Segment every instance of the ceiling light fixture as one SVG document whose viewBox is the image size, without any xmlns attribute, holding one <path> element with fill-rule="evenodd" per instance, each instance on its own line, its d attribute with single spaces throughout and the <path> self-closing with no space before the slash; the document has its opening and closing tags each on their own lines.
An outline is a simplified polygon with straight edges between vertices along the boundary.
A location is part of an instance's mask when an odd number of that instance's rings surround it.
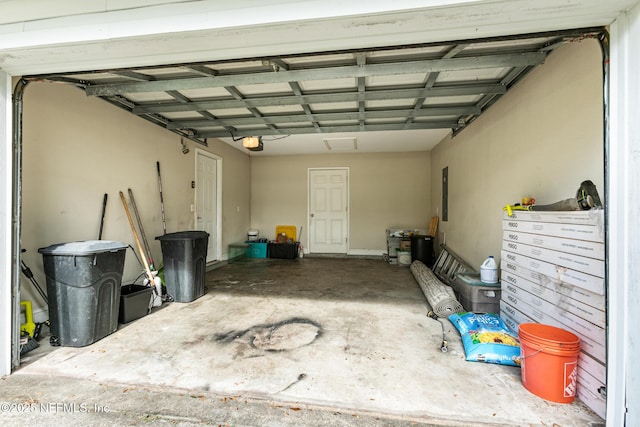
<svg viewBox="0 0 640 427">
<path fill-rule="evenodd" d="M 246 148 L 251 151 L 261 151 L 263 150 L 263 146 L 262 137 L 250 136 L 246 137 L 242 137 L 242 144 L 244 148 Z"/>
<path fill-rule="evenodd" d="M 249 149 L 258 147 L 260 142 L 260 138 L 258 137 L 251 136 L 247 137 L 243 137 L 242 140 L 243 147 L 247 148 Z"/>
<path fill-rule="evenodd" d="M 232 133 L 231 136 L 234 142 L 242 141 L 242 146 L 250 151 L 263 151 L 263 143 L 262 136 L 254 136 L 234 137 Z"/>
</svg>

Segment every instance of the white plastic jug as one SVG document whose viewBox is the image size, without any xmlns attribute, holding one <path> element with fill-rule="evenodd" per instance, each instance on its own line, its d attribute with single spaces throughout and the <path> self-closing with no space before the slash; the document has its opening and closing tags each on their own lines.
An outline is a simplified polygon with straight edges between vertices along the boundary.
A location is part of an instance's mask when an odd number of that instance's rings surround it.
<svg viewBox="0 0 640 427">
<path fill-rule="evenodd" d="M 482 264 L 480 270 L 480 278 L 481 282 L 486 283 L 493 284 L 498 283 L 498 273 L 497 264 L 493 256 L 489 256 Z"/>
</svg>

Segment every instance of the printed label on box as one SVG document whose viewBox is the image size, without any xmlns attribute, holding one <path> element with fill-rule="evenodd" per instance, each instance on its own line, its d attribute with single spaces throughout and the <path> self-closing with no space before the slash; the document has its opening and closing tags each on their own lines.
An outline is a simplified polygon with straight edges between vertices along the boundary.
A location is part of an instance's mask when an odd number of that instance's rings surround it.
<svg viewBox="0 0 640 427">
<path fill-rule="evenodd" d="M 500 312 L 500 316 L 501 318 L 509 328 L 512 331 L 517 334 L 519 329 L 519 323 L 526 323 L 524 322 L 517 322 L 508 315 L 505 311 L 501 310 Z"/>
<path fill-rule="evenodd" d="M 605 252 L 604 243 L 562 238 L 537 234 L 527 233 L 505 230 L 503 233 L 503 239 L 509 241 L 541 247 L 595 259 L 604 260 Z"/>
<path fill-rule="evenodd" d="M 510 319 L 513 325 L 515 325 L 513 329 L 516 333 L 518 331 L 518 327 L 520 323 L 528 323 L 535 322 L 534 320 L 507 303 L 505 300 L 500 300 L 500 306 L 501 316 L 505 316 L 505 317 Z"/>
<path fill-rule="evenodd" d="M 601 231 L 598 227 L 590 225 L 569 224 L 522 221 L 509 219 L 503 221 L 503 230 L 515 231 L 545 235 L 573 239 L 584 240 L 603 243 L 604 239 Z"/>
<path fill-rule="evenodd" d="M 501 262 L 504 262 L 518 265 L 550 277 L 555 280 L 564 282 L 581 287 L 589 291 L 604 295 L 604 279 L 602 278 L 559 266 L 509 251 L 502 250 L 501 255 Z"/>
<path fill-rule="evenodd" d="M 577 397 L 601 417 L 604 418 L 606 410 L 606 399 L 600 391 L 605 389 L 605 385 L 589 375 L 578 365 L 578 390 Z"/>
<path fill-rule="evenodd" d="M 525 291 L 537 296 L 542 299 L 547 301 L 560 309 L 565 310 L 574 314 L 600 327 L 604 328 L 606 324 L 606 317 L 603 306 L 601 310 L 590 306 L 572 298 L 561 292 L 557 289 L 549 288 L 534 283 L 503 270 L 501 280 L 502 288 L 509 290 L 512 294 L 517 295 Z"/>
<path fill-rule="evenodd" d="M 526 291 L 520 290 L 517 294 L 511 291 L 517 287 L 510 287 L 508 288 L 503 288 L 503 299 L 512 305 L 517 307 L 521 303 L 525 303 L 542 311 L 553 318 L 571 328 L 579 332 L 579 336 L 587 337 L 597 342 L 606 342 L 606 333 L 604 328 L 595 325 L 561 308 Z"/>
<path fill-rule="evenodd" d="M 560 266 L 600 277 L 604 277 L 604 269 L 605 271 L 604 261 L 594 259 L 566 253 L 507 240 L 503 240 L 503 249 L 508 251 L 517 253 Z"/>
<path fill-rule="evenodd" d="M 553 279 L 553 278 L 510 262 L 506 262 L 503 259 L 501 263 L 502 270 L 502 274 L 509 274 L 510 279 L 507 280 L 511 283 L 518 284 L 519 281 L 524 280 L 537 286 L 541 286 L 550 289 L 581 302 L 598 310 L 605 310 L 605 300 L 604 295 L 589 291 L 583 288 Z M 523 287 L 527 290 L 527 285 Z"/>
<path fill-rule="evenodd" d="M 588 373 L 604 385 L 606 382 L 606 365 L 596 360 L 589 355 L 581 351 L 579 354 L 579 367 Z"/>
</svg>

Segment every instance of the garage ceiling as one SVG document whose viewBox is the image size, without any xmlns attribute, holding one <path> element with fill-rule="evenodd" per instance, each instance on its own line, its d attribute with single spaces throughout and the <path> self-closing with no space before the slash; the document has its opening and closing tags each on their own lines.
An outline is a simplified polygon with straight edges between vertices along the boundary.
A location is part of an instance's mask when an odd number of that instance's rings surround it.
<svg viewBox="0 0 640 427">
<path fill-rule="evenodd" d="M 563 44 L 589 37 L 600 37 L 601 29 L 582 30 L 429 44 L 264 57 L 161 66 L 65 73 L 30 77 L 35 79 L 70 83 L 84 89 L 88 96 L 95 96 L 188 139 L 204 145 L 212 138 L 218 138 L 241 149 L 240 139 L 245 136 L 262 136 L 266 154 L 271 142 L 300 135 L 315 135 L 327 151 L 357 151 L 359 132 L 383 132 L 387 140 L 399 139 L 393 132 L 430 131 L 436 143 L 451 132 L 455 135 L 476 119 L 530 71 L 543 63 L 548 55 Z M 385 151 L 394 151 L 392 145 Z"/>
</svg>

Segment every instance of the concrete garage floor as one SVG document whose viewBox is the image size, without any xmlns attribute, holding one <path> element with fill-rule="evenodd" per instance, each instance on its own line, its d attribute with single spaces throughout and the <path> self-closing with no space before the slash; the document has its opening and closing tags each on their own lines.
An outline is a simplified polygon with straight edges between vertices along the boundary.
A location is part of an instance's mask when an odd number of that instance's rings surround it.
<svg viewBox="0 0 640 427">
<path fill-rule="evenodd" d="M 15 404 L 12 411 L 3 410 L 4 425 L 143 425 L 159 423 L 166 425 L 247 425 L 264 426 L 315 425 L 376 426 L 441 425 L 448 426 L 495 425 L 577 426 L 604 425 L 604 421 L 577 400 L 571 404 L 556 404 L 537 397 L 522 387 L 519 368 L 465 361 L 460 336 L 448 320 L 444 320 L 449 347 L 447 354 L 440 351 L 441 329 L 439 322 L 427 317 L 427 302 L 408 268 L 391 265 L 379 259 L 308 257 L 294 260 L 242 259 L 208 272 L 206 295 L 190 303 L 167 303 L 149 315 L 128 324 L 94 344 L 82 348 L 60 347 L 47 351 L 46 339 L 14 374 L 2 379 L 2 401 Z"/>
</svg>

